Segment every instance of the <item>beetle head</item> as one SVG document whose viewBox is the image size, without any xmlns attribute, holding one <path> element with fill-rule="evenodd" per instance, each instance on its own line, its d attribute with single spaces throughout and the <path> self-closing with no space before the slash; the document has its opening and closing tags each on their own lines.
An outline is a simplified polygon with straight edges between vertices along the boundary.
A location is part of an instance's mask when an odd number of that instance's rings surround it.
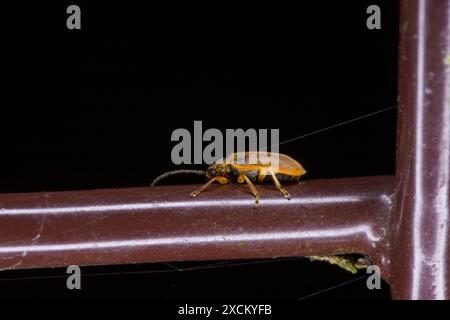
<svg viewBox="0 0 450 320">
<path fill-rule="evenodd" d="M 229 171 L 229 166 L 225 164 L 214 164 L 210 166 L 209 166 L 206 172 L 206 176 L 210 179 L 217 176 L 217 177 L 226 176 Z"/>
</svg>

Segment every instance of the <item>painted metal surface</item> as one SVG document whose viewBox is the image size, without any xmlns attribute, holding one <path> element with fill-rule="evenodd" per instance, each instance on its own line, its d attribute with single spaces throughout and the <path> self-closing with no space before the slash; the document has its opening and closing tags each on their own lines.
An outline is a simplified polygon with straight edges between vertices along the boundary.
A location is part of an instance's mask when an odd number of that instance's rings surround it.
<svg viewBox="0 0 450 320">
<path fill-rule="evenodd" d="M 449 238 L 450 214 L 449 189 L 450 177 L 450 1 L 444 0 L 432 1 L 420 0 L 418 1 L 402 1 L 400 33 L 400 87 L 398 129 L 398 147 L 396 181 L 396 213 L 393 217 L 392 225 L 394 229 L 392 241 L 393 249 L 391 256 L 392 266 L 392 275 L 390 282 L 394 299 L 448 299 L 450 286 L 450 243 Z"/>
<path fill-rule="evenodd" d="M 370 177 L 362 178 L 305 181 L 298 185 L 287 186 L 293 197 L 288 202 L 273 185 L 258 185 L 262 200 L 259 208 L 254 208 L 254 201 L 248 189 L 241 185 L 215 185 L 199 197 L 193 198 L 188 195 L 196 186 L 189 185 L 146 188 L 101 190 L 26 194 L 0 194 L 0 223 L 1 227 L 0 248 L 0 267 L 31 268 L 65 266 L 72 264 L 89 265 L 169 261 L 256 258 L 266 258 L 343 253 L 353 252 L 370 254 L 380 263 L 385 260 L 384 252 L 390 209 L 392 205 L 393 177 Z"/>
</svg>

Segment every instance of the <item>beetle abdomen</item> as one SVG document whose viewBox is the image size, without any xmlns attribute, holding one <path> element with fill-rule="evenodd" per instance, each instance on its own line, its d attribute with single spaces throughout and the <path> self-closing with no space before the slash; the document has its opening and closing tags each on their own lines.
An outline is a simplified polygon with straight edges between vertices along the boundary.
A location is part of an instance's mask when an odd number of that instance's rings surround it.
<svg viewBox="0 0 450 320">
<path fill-rule="evenodd" d="M 239 176 L 243 174 L 244 174 L 248 177 L 250 181 L 254 183 L 259 183 L 259 178 L 258 180 L 260 170 L 242 170 L 238 168 L 234 167 L 232 167 L 230 180 L 235 181 L 236 181 Z M 291 175 L 280 173 L 276 173 L 275 175 L 280 182 L 295 182 L 299 181 L 300 177 L 300 176 Z M 269 174 L 264 177 L 263 182 L 273 182 L 273 177 Z"/>
<path fill-rule="evenodd" d="M 300 176 L 288 175 L 289 174 L 276 173 L 275 175 L 279 181 L 280 182 L 296 182 L 300 180 Z M 263 182 L 273 182 L 273 179 L 271 175 L 270 174 L 266 176 L 265 175 Z"/>
<path fill-rule="evenodd" d="M 249 179 L 251 181 L 256 183 L 258 180 L 259 170 L 241 170 L 237 168 L 233 167 L 231 173 L 232 177 L 231 177 L 233 181 L 236 181 L 239 176 L 243 174 L 245 174 Z"/>
</svg>

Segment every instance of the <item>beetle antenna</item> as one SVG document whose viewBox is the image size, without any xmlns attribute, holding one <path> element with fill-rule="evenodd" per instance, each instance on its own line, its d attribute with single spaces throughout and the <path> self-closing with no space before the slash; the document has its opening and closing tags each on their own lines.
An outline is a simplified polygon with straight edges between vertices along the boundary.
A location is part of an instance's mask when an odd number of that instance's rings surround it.
<svg viewBox="0 0 450 320">
<path fill-rule="evenodd" d="M 205 175 L 206 173 L 205 171 L 201 170 L 173 170 L 175 171 L 170 171 L 162 174 L 156 178 L 152 181 L 151 186 L 154 186 L 162 180 L 166 178 L 174 175 L 187 174 L 192 174 Z"/>
</svg>

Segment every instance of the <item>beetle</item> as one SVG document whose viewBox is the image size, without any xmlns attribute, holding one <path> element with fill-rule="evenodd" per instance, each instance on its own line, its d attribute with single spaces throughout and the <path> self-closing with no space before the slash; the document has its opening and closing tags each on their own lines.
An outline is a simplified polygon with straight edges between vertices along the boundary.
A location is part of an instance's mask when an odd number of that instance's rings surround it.
<svg viewBox="0 0 450 320">
<path fill-rule="evenodd" d="M 299 162 L 286 155 L 277 153 L 252 151 L 254 152 L 243 152 L 233 153 L 226 157 L 209 166 L 206 171 L 198 170 L 177 170 L 168 172 L 158 177 L 152 182 L 152 186 L 156 185 L 159 181 L 169 176 L 174 175 L 187 173 L 188 174 L 200 174 L 204 175 L 209 179 L 206 184 L 191 193 L 192 198 L 196 196 L 207 189 L 212 183 L 216 181 L 222 184 L 235 182 L 240 183 L 247 183 L 255 198 L 255 206 L 259 205 L 260 198 L 259 193 L 253 183 L 260 183 L 269 181 L 273 181 L 277 189 L 283 194 L 286 199 L 290 200 L 291 196 L 288 191 L 283 188 L 280 182 L 298 182 L 301 176 L 307 173 Z M 277 159 L 277 165 L 272 164 L 271 159 Z"/>
</svg>

